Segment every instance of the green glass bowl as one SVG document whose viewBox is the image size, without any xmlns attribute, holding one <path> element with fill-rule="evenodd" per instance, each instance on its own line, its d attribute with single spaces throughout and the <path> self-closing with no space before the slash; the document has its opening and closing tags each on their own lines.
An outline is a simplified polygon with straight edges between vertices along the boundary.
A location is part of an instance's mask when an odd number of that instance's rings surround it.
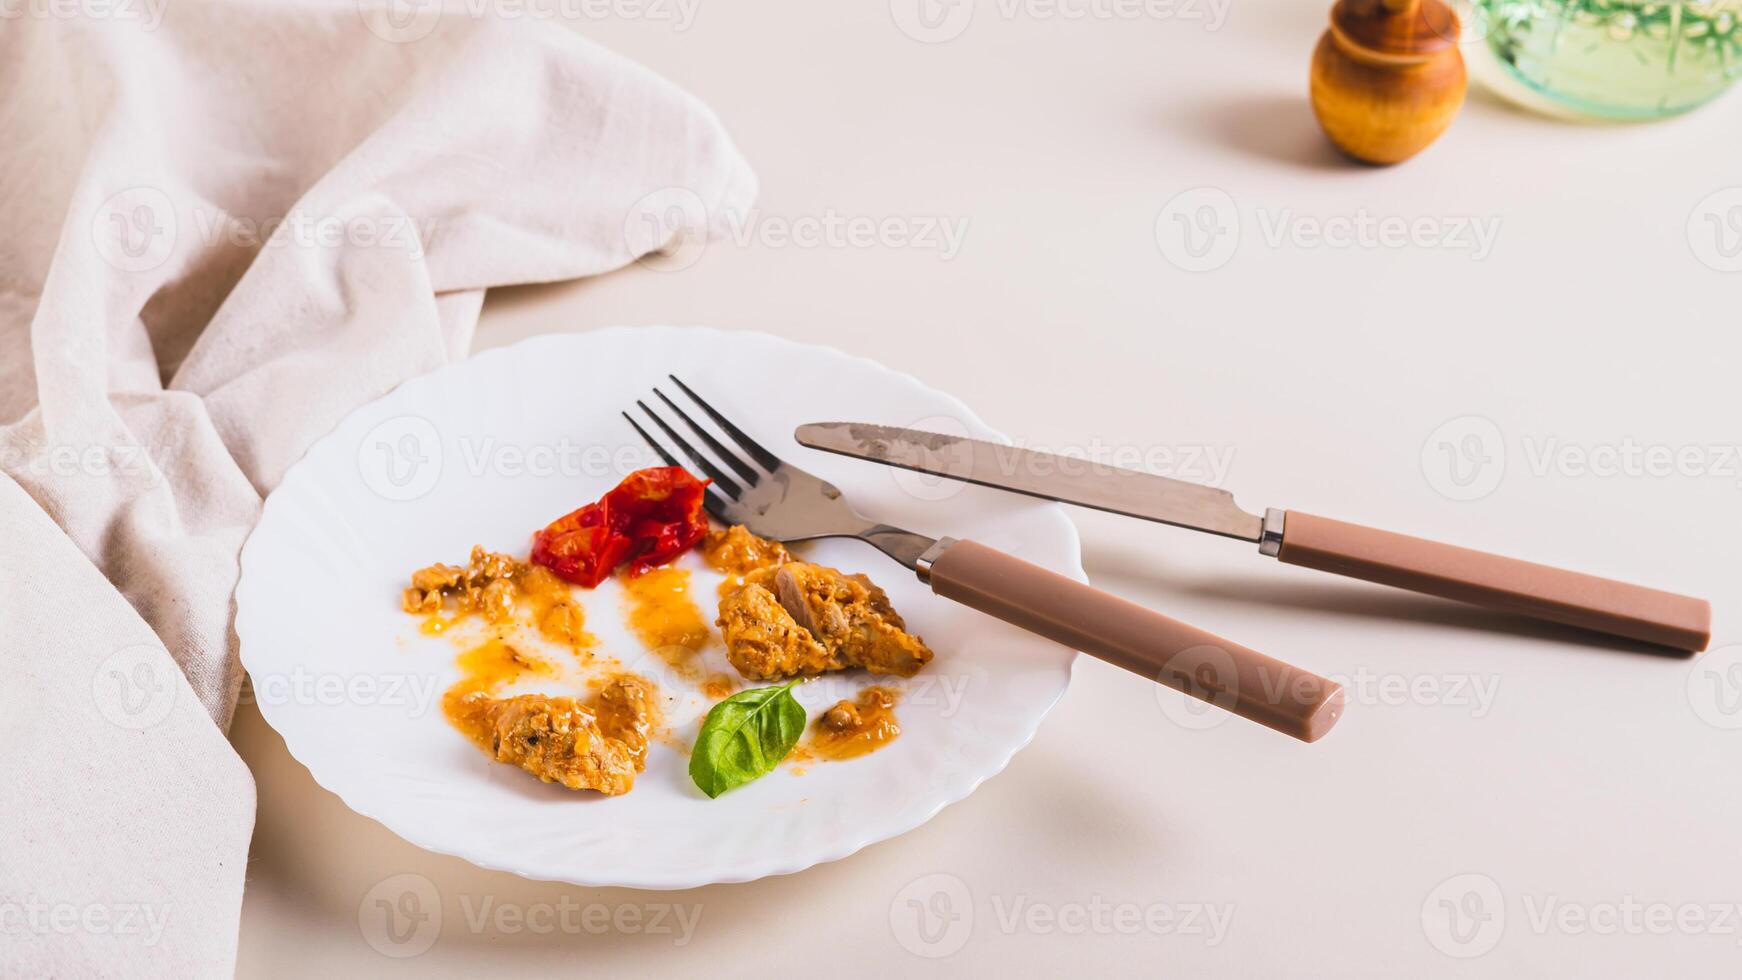
<svg viewBox="0 0 1742 980">
<path fill-rule="evenodd" d="M 1472 27 L 1509 76 L 1557 105 L 1579 114 L 1616 119 L 1653 119 L 1678 114 L 1710 101 L 1742 75 L 1742 0 L 1642 2 L 1638 0 L 1474 0 Z"/>
</svg>

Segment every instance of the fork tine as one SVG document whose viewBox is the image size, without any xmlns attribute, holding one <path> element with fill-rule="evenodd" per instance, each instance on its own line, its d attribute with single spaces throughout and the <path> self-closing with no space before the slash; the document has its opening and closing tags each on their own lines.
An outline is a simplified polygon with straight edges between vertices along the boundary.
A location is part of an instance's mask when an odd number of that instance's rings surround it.
<svg viewBox="0 0 1742 980">
<path fill-rule="evenodd" d="M 620 413 L 641 437 L 668 466 L 681 466 L 676 459 L 639 424 L 626 412 Z"/>
<path fill-rule="evenodd" d="M 724 523 L 729 524 L 737 523 L 730 515 L 730 503 L 710 487 L 704 493 L 704 506 L 708 513 Z"/>
<path fill-rule="evenodd" d="M 730 503 L 710 486 L 704 490 L 704 507 L 708 513 L 724 523 L 735 523 L 730 515 Z M 667 465 L 681 466 L 674 457 L 626 412 L 621 412 L 624 418 Z"/>
<path fill-rule="evenodd" d="M 684 468 L 663 445 L 655 439 L 631 416 L 626 412 L 620 412 L 622 416 L 641 437 L 667 465 Z M 704 491 L 704 504 L 711 513 L 725 521 L 723 513 L 728 507 L 728 503 L 710 488 Z"/>
<path fill-rule="evenodd" d="M 680 379 L 673 375 L 668 374 L 669 378 L 682 390 L 731 438 L 762 467 L 771 472 L 781 465 L 781 460 L 757 443 L 700 397 Z"/>
<path fill-rule="evenodd" d="M 662 391 L 655 387 L 654 393 L 705 443 L 715 456 L 722 460 L 750 486 L 755 486 L 762 476 L 745 463 L 717 440 L 714 436 L 692 419 Z"/>
<path fill-rule="evenodd" d="M 636 404 L 683 452 L 695 465 L 701 469 L 730 497 L 735 500 L 741 496 L 742 488 L 722 471 L 710 460 L 698 451 L 659 416 L 643 401 L 637 400 Z"/>
</svg>

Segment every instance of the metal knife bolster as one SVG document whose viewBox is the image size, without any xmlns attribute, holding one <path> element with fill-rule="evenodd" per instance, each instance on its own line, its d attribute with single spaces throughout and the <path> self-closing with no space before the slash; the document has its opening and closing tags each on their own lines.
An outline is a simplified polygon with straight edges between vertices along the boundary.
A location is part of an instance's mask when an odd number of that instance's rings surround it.
<svg viewBox="0 0 1742 980">
<path fill-rule="evenodd" d="M 1259 550 L 1262 555 L 1276 558 L 1280 553 L 1285 527 L 1286 511 L 1278 508 L 1268 508 L 1264 515 L 1259 542 Z"/>
<path fill-rule="evenodd" d="M 1264 545 L 1266 519 L 1240 509 L 1229 491 L 1074 457 L 904 428 L 854 423 L 816 423 L 799 426 L 794 435 L 805 446 L 919 472 L 1249 541 Z M 1276 533 L 1280 542 L 1280 514 Z"/>
</svg>

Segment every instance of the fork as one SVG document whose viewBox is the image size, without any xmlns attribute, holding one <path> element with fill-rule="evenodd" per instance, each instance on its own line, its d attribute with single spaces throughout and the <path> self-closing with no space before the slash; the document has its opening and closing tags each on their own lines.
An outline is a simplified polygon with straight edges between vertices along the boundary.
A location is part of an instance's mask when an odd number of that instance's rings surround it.
<svg viewBox="0 0 1742 980">
<path fill-rule="evenodd" d="M 979 543 L 947 537 L 933 538 L 869 519 L 853 509 L 836 486 L 772 454 L 674 375 L 667 376 L 737 449 L 730 448 L 657 387 L 652 392 L 705 449 L 705 453 L 642 399 L 635 404 L 671 445 L 710 481 L 703 500 L 708 513 L 724 523 L 742 525 L 760 537 L 787 543 L 827 538 L 853 538 L 866 542 L 917 574 L 936 594 L 1118 666 L 1302 741 L 1314 742 L 1337 722 L 1346 700 L 1341 685 Z M 621 414 L 667 465 L 684 466 L 668 447 L 626 411 Z"/>
</svg>

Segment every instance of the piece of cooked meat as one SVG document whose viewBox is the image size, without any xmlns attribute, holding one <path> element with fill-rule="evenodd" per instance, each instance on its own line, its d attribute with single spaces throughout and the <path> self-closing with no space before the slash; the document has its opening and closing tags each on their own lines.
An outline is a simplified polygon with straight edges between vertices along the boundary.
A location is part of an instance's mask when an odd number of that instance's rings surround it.
<svg viewBox="0 0 1742 980">
<path fill-rule="evenodd" d="M 727 658 L 746 678 L 771 680 L 794 676 L 811 675 L 846 667 L 799 625 L 765 585 L 750 582 L 729 595 L 720 602 L 718 621 L 727 649 Z"/>
<path fill-rule="evenodd" d="M 416 571 L 411 575 L 411 585 L 402 592 L 402 608 L 409 613 L 432 614 L 443 612 L 448 597 L 456 597 L 459 613 L 478 612 L 491 622 L 505 621 L 512 613 L 517 593 L 515 578 L 522 566 L 510 556 L 486 551 L 481 545 L 474 545 L 467 566 L 462 567 L 438 563 Z"/>
<path fill-rule="evenodd" d="M 851 701 L 841 700 L 823 714 L 819 720 L 819 725 L 828 730 L 836 732 L 846 732 L 863 725 L 863 718 L 857 707 Z"/>
<path fill-rule="evenodd" d="M 893 610 L 885 593 L 862 575 L 846 575 L 834 569 L 795 561 L 750 574 L 744 586 L 721 602 L 719 623 L 726 641 L 728 659 L 748 678 L 775 679 L 861 666 L 872 673 L 912 676 L 934 656 L 921 639 L 907 632 L 904 621 Z"/>
<path fill-rule="evenodd" d="M 497 761 L 513 764 L 546 782 L 557 783 L 573 790 L 592 789 L 611 796 L 626 793 L 633 787 L 636 774 L 644 769 L 649 733 L 659 719 L 655 690 L 647 680 L 630 675 L 617 675 L 601 689 L 597 711 L 568 698 L 531 694 L 498 700 L 481 691 L 464 692 L 448 709 L 450 717 Z"/>
<path fill-rule="evenodd" d="M 933 653 L 921 639 L 906 631 L 904 620 L 894 611 L 885 592 L 861 575 L 846 575 L 834 569 L 803 562 L 793 562 L 780 567 L 773 576 L 776 595 L 795 620 L 838 659 L 850 666 L 862 666 L 872 673 L 911 676 L 932 659 Z"/>
<path fill-rule="evenodd" d="M 652 731 L 662 721 L 656 688 L 651 681 L 633 674 L 614 674 L 600 691 L 596 714 L 601 732 L 608 738 L 623 742 L 630 752 L 638 772 L 644 769 L 647 750 Z"/>
</svg>

